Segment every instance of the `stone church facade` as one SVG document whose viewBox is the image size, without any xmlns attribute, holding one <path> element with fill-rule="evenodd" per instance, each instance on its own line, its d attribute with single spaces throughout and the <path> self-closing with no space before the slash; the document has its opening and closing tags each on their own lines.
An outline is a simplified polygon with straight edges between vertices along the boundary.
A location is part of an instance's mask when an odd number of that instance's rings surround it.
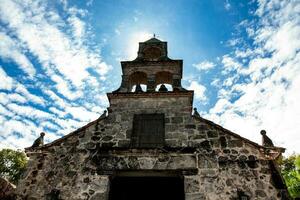
<svg viewBox="0 0 300 200">
<path fill-rule="evenodd" d="M 239 199 L 243 200 L 258 199 L 270 200 L 281 199 L 288 199 L 286 187 L 276 165 L 275 161 L 285 149 L 268 145 L 259 145 L 212 122 L 201 117 L 193 106 L 193 91 L 186 90 L 181 85 L 183 61 L 169 59 L 167 53 L 167 43 L 154 38 L 139 44 L 138 56 L 135 60 L 122 62 L 122 83 L 118 90 L 107 94 L 110 105 L 106 112 L 98 119 L 59 139 L 48 144 L 33 148 L 27 148 L 26 152 L 30 159 L 27 169 L 17 188 L 18 199 L 37 200 L 88 200 L 146 200 L 150 199 L 163 200 L 230 200 Z M 166 88 L 165 84 L 171 85 L 172 89 Z"/>
</svg>

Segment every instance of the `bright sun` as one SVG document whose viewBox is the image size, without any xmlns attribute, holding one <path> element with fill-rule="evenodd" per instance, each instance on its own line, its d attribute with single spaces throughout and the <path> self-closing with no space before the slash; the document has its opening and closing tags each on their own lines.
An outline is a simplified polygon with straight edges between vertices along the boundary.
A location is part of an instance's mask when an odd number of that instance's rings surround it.
<svg viewBox="0 0 300 200">
<path fill-rule="evenodd" d="M 140 32 L 136 32 L 130 35 L 127 45 L 127 56 L 128 60 L 132 60 L 136 58 L 137 57 L 138 47 L 139 42 L 143 42 L 147 40 L 148 40 L 153 37 L 153 33 L 145 32 L 146 31 L 142 31 Z"/>
</svg>

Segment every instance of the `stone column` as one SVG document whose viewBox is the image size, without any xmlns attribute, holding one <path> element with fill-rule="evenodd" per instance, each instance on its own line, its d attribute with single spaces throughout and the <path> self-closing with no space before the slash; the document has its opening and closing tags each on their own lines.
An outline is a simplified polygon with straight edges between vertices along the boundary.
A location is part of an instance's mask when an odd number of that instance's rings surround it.
<svg viewBox="0 0 300 200">
<path fill-rule="evenodd" d="M 110 185 L 109 180 L 109 176 L 107 175 L 98 175 L 92 176 L 92 175 L 90 176 L 85 178 L 84 180 L 87 182 L 89 182 L 85 191 L 84 194 L 86 194 L 85 198 L 86 197 L 87 197 L 91 200 L 108 200 L 109 198 L 109 189 Z M 86 184 L 85 182 L 83 185 Z M 84 197 L 84 195 L 82 196 Z M 88 179 L 90 180 L 87 180 Z"/>
<path fill-rule="evenodd" d="M 156 87 L 155 82 L 155 75 L 148 75 L 147 86 L 147 92 L 154 92 L 155 90 L 155 85 Z"/>
<path fill-rule="evenodd" d="M 184 186 L 185 196 L 185 200 L 198 200 L 205 199 L 205 195 L 204 194 L 200 192 L 200 184 L 199 179 L 201 178 L 197 175 L 187 175 L 189 176 L 184 176 Z"/>
<path fill-rule="evenodd" d="M 129 86 L 128 80 L 128 76 L 126 75 L 122 75 L 122 80 L 120 88 L 117 90 L 120 92 L 130 92 L 130 89 L 132 88 L 128 88 Z"/>
<path fill-rule="evenodd" d="M 172 76 L 173 79 L 172 81 L 173 83 L 172 82 L 173 90 L 182 90 L 181 81 L 181 79 L 179 75 L 173 75 L 173 78 Z"/>
</svg>

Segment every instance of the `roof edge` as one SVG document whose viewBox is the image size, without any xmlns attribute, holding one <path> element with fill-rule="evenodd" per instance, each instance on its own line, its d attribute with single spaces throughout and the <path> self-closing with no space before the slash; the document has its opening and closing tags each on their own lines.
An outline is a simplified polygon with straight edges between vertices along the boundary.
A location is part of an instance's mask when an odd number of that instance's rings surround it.
<svg viewBox="0 0 300 200">
<path fill-rule="evenodd" d="M 164 60 L 150 61 L 140 60 L 124 61 L 120 61 L 121 65 L 124 64 L 133 64 L 131 65 L 143 63 L 143 64 L 147 63 L 146 64 L 150 63 L 151 64 L 158 64 L 164 62 L 162 63 L 171 62 L 175 63 L 176 62 L 183 63 L 183 60 L 181 59 L 171 59 L 169 58 L 168 60 Z"/>
<path fill-rule="evenodd" d="M 201 120 L 206 122 L 211 125 L 216 127 L 235 137 L 237 137 L 250 144 L 256 147 L 267 150 L 267 149 L 272 150 L 277 150 L 283 153 L 285 152 L 285 148 L 281 147 L 275 147 L 277 146 L 271 147 L 265 147 L 244 137 L 225 128 L 220 125 L 213 122 L 209 120 L 202 117 L 197 117 L 193 116 L 194 119 Z"/>
<path fill-rule="evenodd" d="M 107 93 L 108 98 L 115 97 L 130 97 L 134 98 L 139 97 L 161 97 L 166 96 L 164 97 L 175 96 L 190 96 L 194 94 L 194 91 L 192 90 L 185 90 L 183 91 L 162 92 L 142 92 L 138 93 L 132 92 L 125 92 L 111 93 Z"/>
<path fill-rule="evenodd" d="M 49 143 L 39 147 L 34 148 L 35 150 L 39 150 L 47 148 L 59 143 L 74 135 L 79 132 L 86 129 L 87 128 L 93 125 L 102 120 L 107 118 L 108 117 L 101 118 L 100 116 L 99 118 L 81 127 L 70 133 L 68 133 L 68 134 L 61 137 Z M 25 152 L 29 150 L 33 150 L 32 149 L 31 147 L 27 147 L 26 149 L 25 147 Z"/>
</svg>

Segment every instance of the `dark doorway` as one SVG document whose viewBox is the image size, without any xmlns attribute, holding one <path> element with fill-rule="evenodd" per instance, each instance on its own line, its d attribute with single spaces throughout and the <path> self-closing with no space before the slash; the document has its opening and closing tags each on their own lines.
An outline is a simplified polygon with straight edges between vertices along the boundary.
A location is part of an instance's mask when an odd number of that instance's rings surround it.
<svg viewBox="0 0 300 200">
<path fill-rule="evenodd" d="M 124 177 L 116 177 L 112 179 L 111 185 L 110 196 L 109 200 L 166 200 L 170 199 L 175 200 L 184 200 L 184 186 L 183 179 L 179 177 Z"/>
</svg>

